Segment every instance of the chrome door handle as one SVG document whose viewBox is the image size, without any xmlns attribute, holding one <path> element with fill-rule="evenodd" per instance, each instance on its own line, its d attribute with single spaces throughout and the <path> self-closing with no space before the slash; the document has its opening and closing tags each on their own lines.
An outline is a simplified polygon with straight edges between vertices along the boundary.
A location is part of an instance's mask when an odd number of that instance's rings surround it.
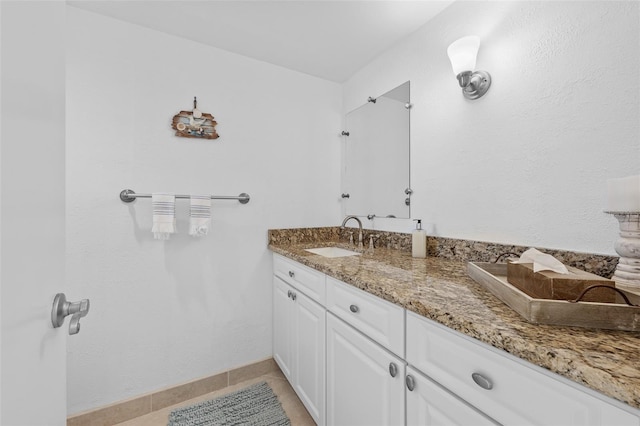
<svg viewBox="0 0 640 426">
<path fill-rule="evenodd" d="M 80 319 L 88 314 L 90 303 L 89 299 L 83 299 L 77 302 L 68 302 L 64 293 L 58 293 L 55 297 L 53 303 L 51 317 L 53 327 L 57 328 L 63 325 L 65 317 L 69 315 L 72 315 L 69 326 L 69 334 L 72 335 L 79 333 L 80 329 Z"/>
<path fill-rule="evenodd" d="M 491 390 L 493 387 L 491 380 L 485 377 L 479 373 L 472 373 L 472 378 L 477 385 L 486 390 Z"/>
</svg>

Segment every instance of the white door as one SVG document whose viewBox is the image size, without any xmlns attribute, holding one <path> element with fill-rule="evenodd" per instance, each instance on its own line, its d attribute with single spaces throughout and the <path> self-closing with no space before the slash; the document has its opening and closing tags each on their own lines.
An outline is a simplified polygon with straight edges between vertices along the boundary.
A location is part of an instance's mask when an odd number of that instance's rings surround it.
<svg viewBox="0 0 640 426">
<path fill-rule="evenodd" d="M 1 358 L 0 425 L 56 426 L 66 424 L 66 345 L 68 318 L 65 327 L 54 329 L 51 323 L 51 309 L 55 294 L 64 291 L 65 245 L 65 152 L 64 148 L 65 126 L 65 5 L 63 1 L 24 2 L 1 1 L 0 8 L 1 71 L 0 76 L 1 103 L 0 200 L 0 266 Z"/>
<path fill-rule="evenodd" d="M 317 424 L 321 426 L 325 424 L 325 309 L 297 290 L 294 290 L 294 312 L 293 321 L 295 335 L 293 341 L 294 370 L 293 385 L 296 392 Z"/>
<path fill-rule="evenodd" d="M 292 363 L 293 362 L 292 355 L 293 324 L 292 320 L 293 304 L 291 297 L 291 287 L 279 278 L 274 275 L 273 283 L 273 357 L 288 380 L 292 383 L 292 376 L 293 372 Z"/>
<path fill-rule="evenodd" d="M 327 424 L 337 426 L 366 426 L 385 425 L 405 425 L 404 362 L 345 323 L 331 314 L 327 313 Z M 393 376 L 389 372 L 395 368 Z"/>
<path fill-rule="evenodd" d="M 406 382 L 407 389 L 406 398 L 407 426 L 417 425 L 432 426 L 462 426 L 466 425 L 489 426 L 498 424 L 487 417 L 414 369 L 408 365 L 407 369 Z"/>
</svg>

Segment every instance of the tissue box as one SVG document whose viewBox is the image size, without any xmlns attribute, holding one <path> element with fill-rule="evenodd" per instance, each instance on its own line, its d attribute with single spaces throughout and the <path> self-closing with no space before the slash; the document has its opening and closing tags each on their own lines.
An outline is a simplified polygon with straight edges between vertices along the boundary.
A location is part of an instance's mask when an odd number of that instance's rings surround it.
<svg viewBox="0 0 640 426">
<path fill-rule="evenodd" d="M 585 288 L 594 285 L 603 285 L 615 287 L 614 281 L 568 266 L 569 274 L 562 274 L 550 271 L 533 272 L 533 263 L 517 263 L 507 262 L 507 282 L 534 298 L 561 300 L 575 300 Z M 612 303 L 616 302 L 616 292 L 605 288 L 597 288 L 588 292 L 581 300 L 589 302 Z"/>
</svg>

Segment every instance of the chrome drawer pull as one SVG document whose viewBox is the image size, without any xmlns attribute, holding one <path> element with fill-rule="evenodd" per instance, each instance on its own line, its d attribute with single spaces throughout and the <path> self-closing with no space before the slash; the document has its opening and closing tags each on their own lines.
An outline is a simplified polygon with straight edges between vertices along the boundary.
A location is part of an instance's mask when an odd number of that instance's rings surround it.
<svg viewBox="0 0 640 426">
<path fill-rule="evenodd" d="M 413 391 L 415 388 L 415 382 L 414 378 L 410 375 L 407 375 L 405 380 L 406 386 L 409 391 Z"/>
<path fill-rule="evenodd" d="M 493 387 L 491 380 L 485 377 L 478 373 L 472 373 L 472 378 L 477 385 L 486 390 L 491 390 Z"/>
<path fill-rule="evenodd" d="M 397 373 L 397 366 L 395 363 L 391 362 L 389 365 L 389 372 L 391 376 L 392 377 L 396 377 Z"/>
<path fill-rule="evenodd" d="M 359 310 L 358 306 L 354 305 L 350 305 L 350 308 L 349 308 L 351 312 L 356 313 L 359 311 Z"/>
<path fill-rule="evenodd" d="M 292 279 L 295 275 L 296 274 L 292 271 L 289 271 L 288 274 Z"/>
</svg>

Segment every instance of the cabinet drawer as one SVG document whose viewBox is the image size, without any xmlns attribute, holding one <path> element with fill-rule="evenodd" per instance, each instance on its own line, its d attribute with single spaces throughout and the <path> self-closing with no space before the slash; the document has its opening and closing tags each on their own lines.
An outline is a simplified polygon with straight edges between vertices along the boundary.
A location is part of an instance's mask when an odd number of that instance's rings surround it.
<svg viewBox="0 0 640 426">
<path fill-rule="evenodd" d="M 274 274 L 297 289 L 304 293 L 313 300 L 324 306 L 326 298 L 325 285 L 325 275 L 322 273 L 307 267 L 297 262 L 288 259 L 274 253 L 273 262 Z"/>
<path fill-rule="evenodd" d="M 346 322 L 350 324 L 367 336 L 397 355 L 404 358 L 404 345 L 405 341 L 404 324 L 404 309 L 398 306 L 335 279 L 327 276 L 327 309 Z"/>
<path fill-rule="evenodd" d="M 409 312 L 407 316 L 407 362 L 490 417 L 503 424 L 576 425 L 640 425 L 640 419 L 630 406 L 628 411 L 606 401 L 605 397 L 597 397 L 584 387 L 584 391 L 563 381 L 561 377 L 549 372 L 544 373 L 532 365 L 413 313 Z"/>
</svg>

